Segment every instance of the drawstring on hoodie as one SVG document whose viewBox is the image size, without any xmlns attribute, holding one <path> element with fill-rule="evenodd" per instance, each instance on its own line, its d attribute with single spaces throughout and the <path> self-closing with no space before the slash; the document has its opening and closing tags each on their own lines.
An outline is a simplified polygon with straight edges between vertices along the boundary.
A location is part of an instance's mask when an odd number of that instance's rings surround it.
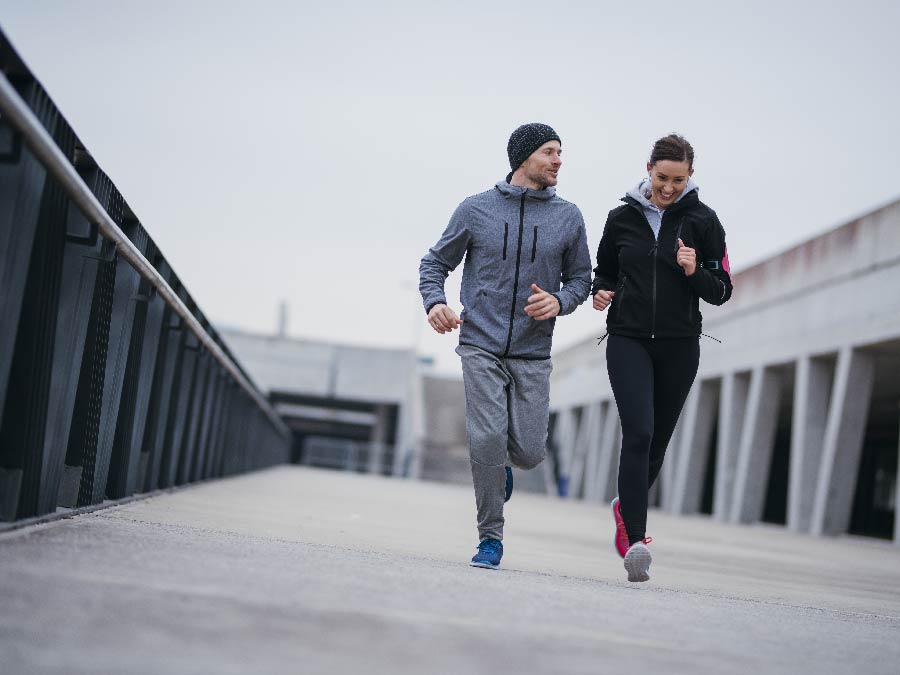
<svg viewBox="0 0 900 675">
<path fill-rule="evenodd" d="M 680 239 L 684 221 L 684 216 L 679 218 L 679 222 L 676 230 L 675 243 L 674 251 L 678 251 L 678 242 Z"/>
<path fill-rule="evenodd" d="M 704 333 L 700 333 L 702 337 L 706 337 L 715 341 L 720 344 L 724 344 L 722 341 L 712 336 L 708 335 Z M 598 339 L 597 346 L 598 346 L 608 337 L 609 333 L 608 332 L 601 336 L 595 339 Z"/>
</svg>

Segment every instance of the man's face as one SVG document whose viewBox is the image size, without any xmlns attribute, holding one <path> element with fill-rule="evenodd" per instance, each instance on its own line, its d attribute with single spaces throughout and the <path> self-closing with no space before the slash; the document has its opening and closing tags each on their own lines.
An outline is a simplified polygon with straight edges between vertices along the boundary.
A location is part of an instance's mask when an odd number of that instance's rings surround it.
<svg viewBox="0 0 900 675">
<path fill-rule="evenodd" d="M 561 146 L 559 141 L 552 140 L 545 143 L 532 153 L 522 165 L 523 172 L 526 179 L 537 185 L 542 189 L 556 185 L 558 173 L 562 163 L 561 158 Z"/>
</svg>

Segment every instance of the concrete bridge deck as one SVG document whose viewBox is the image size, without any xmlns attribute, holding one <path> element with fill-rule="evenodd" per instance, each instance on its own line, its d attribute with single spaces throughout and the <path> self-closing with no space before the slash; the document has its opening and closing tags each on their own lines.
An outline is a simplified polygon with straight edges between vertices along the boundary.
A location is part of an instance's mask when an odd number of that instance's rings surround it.
<svg viewBox="0 0 900 675">
<path fill-rule="evenodd" d="M 473 496 L 468 488 L 289 467 L 201 484 L 129 504 L 0 535 L 0 669 L 4 673 L 600 673 L 896 673 L 900 655 L 900 551 L 887 543 L 851 538 L 829 539 L 794 536 L 777 527 L 723 525 L 701 517 L 679 518 L 651 512 L 649 527 L 655 559 L 649 584 L 629 584 L 610 544 L 610 518 L 605 507 L 518 493 L 508 505 L 507 551 L 502 572 L 475 570 L 465 564 L 474 549 Z"/>
</svg>

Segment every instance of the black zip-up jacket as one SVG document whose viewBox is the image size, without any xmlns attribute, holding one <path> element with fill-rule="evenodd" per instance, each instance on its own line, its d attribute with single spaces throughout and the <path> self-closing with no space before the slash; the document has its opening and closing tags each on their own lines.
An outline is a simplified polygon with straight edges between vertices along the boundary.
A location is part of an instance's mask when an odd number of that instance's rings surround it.
<svg viewBox="0 0 900 675">
<path fill-rule="evenodd" d="M 626 204 L 610 211 L 598 249 L 591 294 L 595 295 L 598 290 L 615 290 L 615 295 L 608 311 L 607 328 L 610 334 L 641 338 L 670 338 L 700 336 L 702 329 L 702 319 L 699 309 L 699 298 L 713 305 L 721 305 L 731 297 L 732 287 L 724 231 L 715 212 L 700 201 L 696 191 L 692 191 L 664 211 L 657 241 L 639 202 L 629 195 L 622 199 Z M 676 261 L 677 241 L 680 237 L 685 246 L 696 249 L 697 267 L 693 276 L 688 277 Z"/>
</svg>

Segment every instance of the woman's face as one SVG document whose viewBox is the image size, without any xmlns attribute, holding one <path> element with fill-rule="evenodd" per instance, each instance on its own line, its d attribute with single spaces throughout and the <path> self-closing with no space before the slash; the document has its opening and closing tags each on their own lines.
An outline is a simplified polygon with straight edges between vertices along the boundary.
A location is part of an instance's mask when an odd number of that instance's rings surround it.
<svg viewBox="0 0 900 675">
<path fill-rule="evenodd" d="M 693 171 L 687 161 L 661 160 L 652 165 L 648 163 L 647 168 L 651 182 L 651 202 L 661 209 L 671 206 L 684 190 Z"/>
</svg>

